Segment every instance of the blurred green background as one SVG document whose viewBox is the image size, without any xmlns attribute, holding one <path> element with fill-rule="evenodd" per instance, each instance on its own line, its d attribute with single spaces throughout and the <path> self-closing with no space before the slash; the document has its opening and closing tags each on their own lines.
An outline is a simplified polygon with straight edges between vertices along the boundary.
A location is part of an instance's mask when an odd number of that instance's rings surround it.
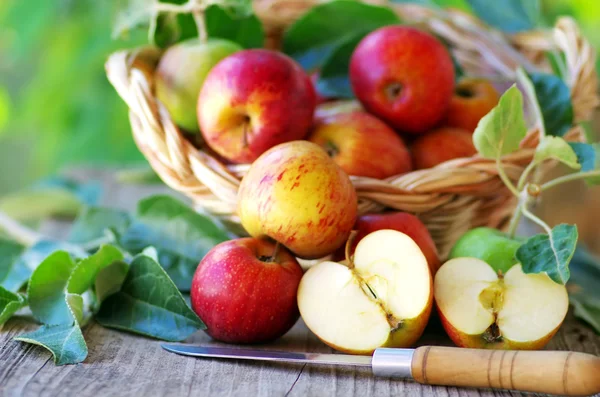
<svg viewBox="0 0 600 397">
<path fill-rule="evenodd" d="M 108 55 L 113 51 L 146 43 L 145 31 L 133 32 L 129 37 L 112 40 L 111 32 L 117 10 L 125 2 L 116 0 L 0 0 L 0 195 L 27 185 L 35 180 L 55 173 L 62 168 L 77 165 L 107 166 L 116 167 L 144 163 L 132 140 L 125 106 L 105 77 L 104 63 Z M 596 47 L 600 47 L 600 0 L 542 0 L 544 23 L 551 25 L 558 15 L 572 15 L 578 20 L 586 35 Z M 437 3 L 464 6 L 463 0 L 436 0 Z"/>
</svg>

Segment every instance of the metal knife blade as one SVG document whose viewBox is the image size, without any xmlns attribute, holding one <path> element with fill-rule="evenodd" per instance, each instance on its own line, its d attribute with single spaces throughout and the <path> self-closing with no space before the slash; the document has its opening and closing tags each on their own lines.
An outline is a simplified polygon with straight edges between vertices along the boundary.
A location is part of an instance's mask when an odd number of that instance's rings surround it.
<svg viewBox="0 0 600 397">
<path fill-rule="evenodd" d="M 335 365 L 349 365 L 356 366 L 371 367 L 372 363 L 372 356 L 361 356 L 337 354 L 304 353 L 266 350 L 238 348 L 219 347 L 182 344 L 176 344 L 164 343 L 160 346 L 166 350 L 177 354 L 198 357 L 253 360 L 298 363 L 305 363 Z"/>
</svg>

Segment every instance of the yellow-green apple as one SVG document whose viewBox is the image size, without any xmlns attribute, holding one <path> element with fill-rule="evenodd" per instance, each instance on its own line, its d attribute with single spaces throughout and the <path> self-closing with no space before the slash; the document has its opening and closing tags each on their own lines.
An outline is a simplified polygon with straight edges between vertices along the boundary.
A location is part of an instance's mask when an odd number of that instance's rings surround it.
<svg viewBox="0 0 600 397">
<path fill-rule="evenodd" d="M 414 240 L 421 250 L 426 259 L 433 277 L 441 265 L 437 248 L 427 228 L 419 218 L 412 214 L 404 212 L 389 212 L 378 214 L 366 214 L 358 217 L 354 227 L 357 232 L 350 244 L 349 255 L 353 253 L 358 243 L 366 236 L 378 230 L 387 229 L 395 230 L 404 233 Z M 345 254 L 343 249 L 339 249 L 333 257 L 334 261 L 343 260 Z"/>
<path fill-rule="evenodd" d="M 238 193 L 238 212 L 242 225 L 252 237 L 269 237 L 283 244 L 299 257 L 307 259 L 318 259 L 331 253 L 346 242 L 356 219 L 357 209 L 357 196 L 350 179 L 338 165 L 316 144 L 306 141 L 294 141 L 279 145 L 267 151 L 254 162 L 241 182 Z"/>
<path fill-rule="evenodd" d="M 414 168 L 421 169 L 431 168 L 446 161 L 454 159 L 473 156 L 477 151 L 472 141 L 472 136 L 471 132 L 462 129 L 447 127 L 442 127 L 418 137 L 410 146 Z"/>
<path fill-rule="evenodd" d="M 346 264 L 327 261 L 317 264 L 305 273 L 298 288 L 298 304 L 301 315 L 308 328 L 326 344 L 338 350 L 355 354 L 371 354 L 377 347 L 407 347 L 413 345 L 421 336 L 430 316 L 432 305 L 432 279 L 425 257 L 415 242 L 405 234 L 394 230 L 379 230 L 364 237 L 357 246 L 353 259 Z"/>
<path fill-rule="evenodd" d="M 303 271 L 293 255 L 283 247 L 277 247 L 273 242 L 252 238 L 242 238 L 217 244 L 202 260 L 194 273 L 190 296 L 193 309 L 206 325 L 206 332 L 216 340 L 232 343 L 260 343 L 276 339 L 288 331 L 298 319 L 299 313 L 296 301 L 297 290 Z"/>
<path fill-rule="evenodd" d="M 488 80 L 473 78 L 463 78 L 458 82 L 447 113 L 444 123 L 445 126 L 459 128 L 474 132 L 481 118 L 494 108 L 498 104 L 499 98 L 499 94 L 493 85 Z"/>
<path fill-rule="evenodd" d="M 175 123 L 191 133 L 199 131 L 196 111 L 198 96 L 204 81 L 210 70 L 222 59 L 242 49 L 238 44 L 224 39 L 211 39 L 205 43 L 197 39 L 190 39 L 169 47 L 161 58 L 156 70 L 156 96 L 166 107 Z"/>
<path fill-rule="evenodd" d="M 513 238 L 496 229 L 485 227 L 479 227 L 470 230 L 461 236 L 452 249 L 449 255 L 449 259 L 464 257 L 471 257 L 480 259 L 489 264 L 495 271 L 504 274 L 514 265 L 518 263 L 516 256 L 516 250 L 525 242 L 521 239 Z"/>
<path fill-rule="evenodd" d="M 378 116 L 397 129 L 406 133 L 419 134 L 429 130 L 442 120 L 448 108 L 454 89 L 455 76 L 453 62 L 448 51 L 440 41 L 430 34 L 410 26 L 387 26 L 370 33 L 358 44 L 351 57 L 349 75 L 354 93 L 368 111 Z"/>
<path fill-rule="evenodd" d="M 500 349 L 541 349 L 547 344 L 560 327 L 567 313 L 569 302 L 566 287 L 553 281 L 546 273 L 528 274 L 524 273 L 520 264 L 516 264 L 504 274 L 500 274 L 484 261 L 476 258 L 454 258 L 442 265 L 435 276 L 434 293 L 439 315 L 444 329 L 455 344 L 462 347 Z"/>
<path fill-rule="evenodd" d="M 408 172 L 412 169 L 410 154 L 402 138 L 393 130 L 383 122 L 370 114 L 360 111 L 337 114 L 318 122 L 308 139 L 323 148 L 329 155 L 348 175 L 369 177 L 381 179 Z"/>
<path fill-rule="evenodd" d="M 208 145 L 220 155 L 235 163 L 251 163 L 272 146 L 285 142 L 305 138 L 312 124 L 315 107 L 315 92 L 309 77 L 295 61 L 281 53 L 264 49 L 251 49 L 238 52 L 226 58 L 217 64 L 208 75 L 200 92 L 197 111 L 201 131 Z"/>
</svg>

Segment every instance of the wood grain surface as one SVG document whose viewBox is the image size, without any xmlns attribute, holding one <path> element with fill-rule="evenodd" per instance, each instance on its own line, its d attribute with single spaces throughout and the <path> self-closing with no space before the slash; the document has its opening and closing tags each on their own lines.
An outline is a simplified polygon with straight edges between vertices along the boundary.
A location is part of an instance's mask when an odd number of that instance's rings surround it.
<svg viewBox="0 0 600 397">
<path fill-rule="evenodd" d="M 185 396 L 303 396 L 515 396 L 536 395 L 494 390 L 481 390 L 421 385 L 413 382 L 372 377 L 368 369 L 357 369 L 350 367 L 334 367 L 199 359 L 180 356 L 164 351 L 158 341 L 118 331 L 107 329 L 93 322 L 83 329 L 90 353 L 84 363 L 58 367 L 53 364 L 50 354 L 42 348 L 24 343 L 13 341 L 13 337 L 37 327 L 33 320 L 24 315 L 8 321 L 0 330 L 0 396 Z M 569 350 L 600 355 L 600 337 L 570 315 L 547 348 L 551 350 Z M 117 184 L 109 172 L 88 172 L 78 173 L 84 179 L 101 179 L 105 186 L 103 200 L 105 204 L 131 210 L 140 197 L 168 191 L 164 188 L 125 186 Z M 258 347 L 278 350 L 332 353 L 331 349 L 324 345 L 299 321 L 291 331 L 274 344 Z M 419 344 L 451 345 L 438 325 L 434 320 Z M 64 236 L 68 224 L 54 221 L 44 225 L 43 231 L 56 237 Z M 188 342 L 218 345 L 202 332 L 197 332 Z"/>
</svg>

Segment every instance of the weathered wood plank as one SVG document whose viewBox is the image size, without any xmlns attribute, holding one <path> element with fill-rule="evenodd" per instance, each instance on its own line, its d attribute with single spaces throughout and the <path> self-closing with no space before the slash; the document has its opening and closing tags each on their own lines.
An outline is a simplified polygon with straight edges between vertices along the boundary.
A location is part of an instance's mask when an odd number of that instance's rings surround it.
<svg viewBox="0 0 600 397">
<path fill-rule="evenodd" d="M 342 367 L 311 366 L 198 359 L 179 356 L 162 350 L 158 341 L 105 328 L 93 322 L 83 330 L 90 354 L 83 364 L 58 367 L 53 364 L 49 353 L 42 348 L 11 340 L 15 336 L 38 327 L 29 317 L 17 317 L 6 323 L 0 331 L 0 396 L 62 396 L 67 395 L 90 396 L 175 396 L 186 395 L 213 396 L 375 396 L 386 395 L 415 397 L 420 396 L 462 396 L 466 397 L 485 396 L 521 396 L 526 394 L 501 391 L 477 390 L 424 386 L 410 382 L 372 377 L 368 370 Z M 120 186 L 107 172 L 94 172 L 76 173 L 84 179 L 101 179 L 106 187 L 103 203 L 115 207 L 132 210 L 139 199 L 152 194 L 169 191 L 163 188 L 149 187 Z M 600 337 L 570 316 L 547 349 L 580 351 L 600 355 Z M 322 344 L 300 321 L 290 332 L 274 344 L 262 348 L 293 351 L 332 352 L 330 348 Z M 433 324 L 420 343 L 450 345 L 440 328 Z M 58 237 L 63 236 L 69 231 L 65 222 L 51 222 L 43 226 L 43 232 Z M 188 342 L 214 344 L 206 334 L 198 332 Z"/>
</svg>

